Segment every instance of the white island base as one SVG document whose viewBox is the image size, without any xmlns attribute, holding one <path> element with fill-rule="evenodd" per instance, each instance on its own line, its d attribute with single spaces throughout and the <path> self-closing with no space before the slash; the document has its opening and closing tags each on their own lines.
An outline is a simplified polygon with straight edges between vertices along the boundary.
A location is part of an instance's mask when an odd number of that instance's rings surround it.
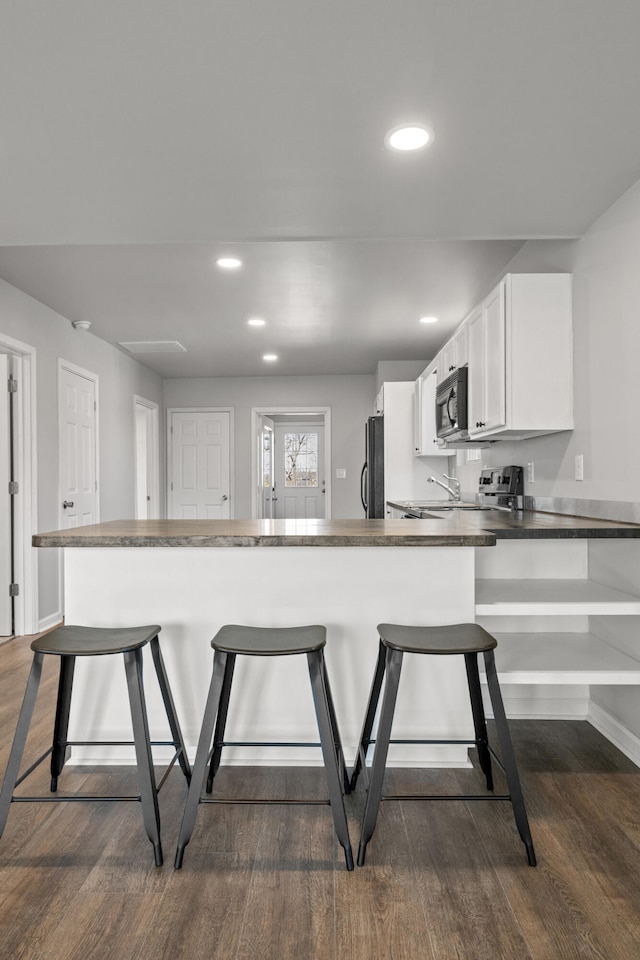
<svg viewBox="0 0 640 960">
<path fill-rule="evenodd" d="M 474 620 L 474 547 L 328 547 L 74 547 L 65 549 L 65 623 L 104 626 L 161 624 L 160 642 L 189 755 L 194 756 L 212 668 L 211 638 L 225 622 L 274 627 L 319 623 L 327 627 L 326 659 L 348 767 L 353 763 L 378 650 L 378 622 L 435 625 Z M 306 657 L 237 658 L 226 735 L 226 740 L 318 741 Z M 397 738 L 474 738 L 463 657 L 405 656 L 393 734 Z M 77 658 L 69 739 L 125 740 L 130 738 L 129 710 L 122 657 Z M 388 764 L 419 766 L 467 765 L 467 746 L 398 745 L 391 748 Z M 229 748 L 223 754 L 223 763 L 320 765 L 321 751 L 308 748 Z M 145 686 L 152 739 L 167 739 L 167 727 L 150 657 L 146 655 Z M 133 750 L 121 747 L 72 748 L 72 762 L 133 762 Z M 154 752 L 159 758 L 168 754 L 163 748 Z"/>
</svg>

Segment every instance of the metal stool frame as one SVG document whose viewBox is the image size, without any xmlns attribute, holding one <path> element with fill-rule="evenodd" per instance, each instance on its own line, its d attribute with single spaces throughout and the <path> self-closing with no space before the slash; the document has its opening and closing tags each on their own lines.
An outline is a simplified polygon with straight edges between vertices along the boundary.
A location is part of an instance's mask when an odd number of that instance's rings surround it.
<svg viewBox="0 0 640 960">
<path fill-rule="evenodd" d="M 124 660 L 134 739 L 130 741 L 68 741 L 68 729 L 75 662 L 76 656 L 35 651 L 0 796 L 0 838 L 3 834 L 11 803 L 42 802 L 134 801 L 141 803 L 144 826 L 148 837 L 153 846 L 156 867 L 163 864 L 163 856 L 160 835 L 160 820 L 157 796 L 177 759 L 188 784 L 191 779 L 191 771 L 157 635 L 150 640 L 154 665 L 172 737 L 169 741 L 150 741 L 142 672 L 142 647 L 122 651 Z M 98 796 L 78 795 L 66 797 L 48 796 L 14 796 L 14 790 L 50 755 L 51 793 L 56 793 L 59 777 L 68 758 L 70 746 L 134 745 L 135 750 L 140 792 L 138 796 Z M 60 669 L 53 738 L 52 745 L 22 775 L 18 776 L 28 733 L 36 702 L 44 659 L 48 655 L 60 656 Z M 170 745 L 176 749 L 159 783 L 155 779 L 151 746 Z"/>
<path fill-rule="evenodd" d="M 529 865 L 536 866 L 536 859 L 513 748 L 509 732 L 492 649 L 483 651 L 487 680 L 502 757 L 502 762 L 489 743 L 480 685 L 477 652 L 463 653 L 465 661 L 474 725 L 475 740 L 447 739 L 391 739 L 391 732 L 402 666 L 404 651 L 387 646 L 384 640 L 380 639 L 377 661 L 356 758 L 349 785 L 354 791 L 361 771 L 367 782 L 368 792 L 362 820 L 357 862 L 359 866 L 364 865 L 367 846 L 374 832 L 380 802 L 390 800 L 507 800 L 511 802 L 518 832 L 525 846 Z M 506 776 L 509 793 L 504 795 L 443 795 L 419 794 L 406 796 L 396 795 L 381 795 L 389 744 L 468 744 L 477 746 L 479 763 L 486 780 L 488 790 L 493 791 L 492 755 Z M 383 682 L 384 688 L 376 738 L 371 736 Z M 370 744 L 374 744 L 374 754 L 370 774 L 366 765 L 366 757 Z"/>
<path fill-rule="evenodd" d="M 258 741 L 225 741 L 224 737 L 235 662 L 237 653 L 215 649 L 212 675 L 193 770 L 193 775 L 185 806 L 175 859 L 175 869 L 181 869 L 185 850 L 194 828 L 198 807 L 201 803 L 302 804 L 330 804 L 336 834 L 344 851 L 347 870 L 353 870 L 353 858 L 344 805 L 344 794 L 349 792 L 350 788 L 323 651 L 321 648 L 299 652 L 306 652 L 316 715 L 320 737 L 320 743 L 310 743 Z M 329 792 L 329 800 L 259 799 L 239 800 L 235 798 L 216 799 L 201 796 L 206 779 L 206 794 L 212 793 L 213 782 L 220 765 L 222 750 L 225 746 L 302 746 L 321 747 Z M 252 655 L 248 650 L 239 655 Z"/>
</svg>

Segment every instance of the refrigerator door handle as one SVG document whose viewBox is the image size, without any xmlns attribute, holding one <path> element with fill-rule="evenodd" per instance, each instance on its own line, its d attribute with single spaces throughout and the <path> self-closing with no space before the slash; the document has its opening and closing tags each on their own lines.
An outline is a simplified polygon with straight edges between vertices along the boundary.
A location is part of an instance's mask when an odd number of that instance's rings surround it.
<svg viewBox="0 0 640 960">
<path fill-rule="evenodd" d="M 361 500 L 363 508 L 365 512 L 365 516 L 368 516 L 368 507 L 365 496 L 367 479 L 367 465 L 366 461 L 362 468 L 361 475 Z"/>
</svg>

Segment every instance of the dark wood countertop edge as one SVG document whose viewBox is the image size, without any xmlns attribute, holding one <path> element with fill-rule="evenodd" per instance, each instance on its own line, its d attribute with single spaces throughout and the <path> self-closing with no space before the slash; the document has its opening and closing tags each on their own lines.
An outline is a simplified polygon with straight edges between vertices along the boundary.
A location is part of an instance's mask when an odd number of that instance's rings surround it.
<svg viewBox="0 0 640 960">
<path fill-rule="evenodd" d="M 68 548 L 99 547 L 265 547 L 438 547 L 470 547 L 493 546 L 496 542 L 496 536 L 490 532 L 484 531 L 479 533 L 440 535 L 436 533 L 428 536 L 411 534 L 370 536 L 303 535 L 217 536 L 138 536 L 67 536 L 42 534 L 32 536 L 33 547 Z"/>
</svg>

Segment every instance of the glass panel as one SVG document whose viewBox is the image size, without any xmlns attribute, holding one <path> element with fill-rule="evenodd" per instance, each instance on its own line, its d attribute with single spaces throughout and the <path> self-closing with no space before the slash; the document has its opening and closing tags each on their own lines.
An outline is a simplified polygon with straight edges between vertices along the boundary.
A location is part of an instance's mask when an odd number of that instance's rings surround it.
<svg viewBox="0 0 640 960">
<path fill-rule="evenodd" d="M 285 487 L 299 486 L 304 487 L 318 487 L 318 433 L 285 433 Z"/>
<path fill-rule="evenodd" d="M 263 456 L 262 460 L 263 474 L 263 486 L 267 488 L 271 488 L 272 482 L 271 455 L 271 431 L 265 430 L 263 434 Z"/>
</svg>

